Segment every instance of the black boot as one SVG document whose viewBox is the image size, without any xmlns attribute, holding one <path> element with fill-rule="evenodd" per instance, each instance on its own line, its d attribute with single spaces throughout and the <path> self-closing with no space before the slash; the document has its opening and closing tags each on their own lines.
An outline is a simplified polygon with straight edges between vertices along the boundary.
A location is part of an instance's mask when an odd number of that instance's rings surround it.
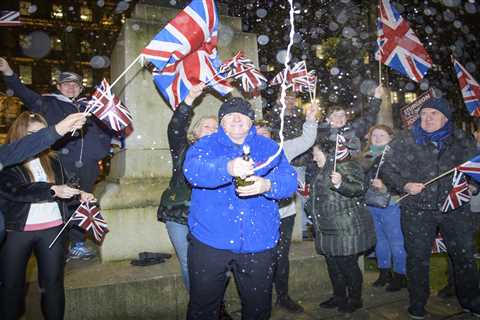
<svg viewBox="0 0 480 320">
<path fill-rule="evenodd" d="M 392 279 L 386 288 L 386 291 L 391 292 L 399 291 L 403 288 L 406 288 L 407 281 L 405 275 L 397 273 L 394 272 L 393 275 Z"/>
<path fill-rule="evenodd" d="M 382 287 L 384 286 L 392 280 L 391 270 L 389 269 L 379 269 L 380 273 L 379 274 L 379 278 L 371 285 L 374 287 Z"/>
<path fill-rule="evenodd" d="M 349 298 L 345 304 L 341 305 L 338 307 L 338 311 L 344 313 L 352 313 L 359 309 L 363 307 L 363 300 L 358 298 Z"/>
<path fill-rule="evenodd" d="M 276 303 L 277 306 L 282 308 L 291 313 L 300 313 L 304 312 L 304 308 L 299 304 L 292 299 L 287 295 L 286 296 L 278 297 Z"/>
<path fill-rule="evenodd" d="M 319 305 L 321 308 L 330 309 L 338 308 L 341 306 L 345 305 L 347 301 L 346 297 L 338 297 L 334 296 L 329 299 L 320 303 Z"/>
</svg>

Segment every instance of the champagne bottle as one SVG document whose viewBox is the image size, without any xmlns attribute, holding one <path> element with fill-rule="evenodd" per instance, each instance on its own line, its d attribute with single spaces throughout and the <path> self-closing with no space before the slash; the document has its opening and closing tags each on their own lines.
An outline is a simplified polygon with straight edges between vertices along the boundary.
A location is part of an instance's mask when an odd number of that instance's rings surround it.
<svg viewBox="0 0 480 320">
<path fill-rule="evenodd" d="M 246 186 L 250 185 L 254 183 L 253 181 L 247 181 L 246 179 L 247 177 L 241 178 L 243 177 L 235 177 L 234 179 L 236 187 Z M 242 151 L 243 149 L 242 158 L 242 159 L 246 161 L 250 161 L 250 147 L 247 145 L 243 145 Z"/>
</svg>

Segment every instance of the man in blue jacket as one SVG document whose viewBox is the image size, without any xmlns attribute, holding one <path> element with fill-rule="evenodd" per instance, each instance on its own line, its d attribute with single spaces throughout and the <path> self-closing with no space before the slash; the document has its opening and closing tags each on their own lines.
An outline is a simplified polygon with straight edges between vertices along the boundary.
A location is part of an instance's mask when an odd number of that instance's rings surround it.
<svg viewBox="0 0 480 320">
<path fill-rule="evenodd" d="M 201 139 L 188 150 L 184 164 L 184 174 L 193 188 L 188 222 L 190 230 L 188 260 L 190 283 L 190 298 L 187 319 L 217 319 L 219 306 L 223 298 L 227 279 L 226 272 L 230 270 L 234 273 L 242 302 L 242 319 L 269 319 L 271 311 L 272 283 L 276 245 L 279 238 L 279 214 L 277 200 L 289 197 L 296 191 L 296 174 L 282 153 L 263 169 L 253 170 L 277 152 L 278 146 L 273 140 L 257 135 L 253 123 L 255 115 L 249 103 L 241 98 L 232 98 L 221 105 L 218 115 L 220 126 L 218 132 Z M 233 181 L 234 177 L 246 177 L 253 184 L 236 187 Z M 250 162 L 242 159 L 243 145 L 250 146 Z"/>
<path fill-rule="evenodd" d="M 114 133 L 95 117 L 90 117 L 82 130 L 77 131 L 75 135 L 67 135 L 58 141 L 53 147 L 57 151 L 63 165 L 70 176 L 74 176 L 78 179 L 77 183 L 79 188 L 87 192 L 92 192 L 96 180 L 99 174 L 98 161 L 106 157 L 110 149 L 111 139 Z M 82 79 L 78 74 L 71 72 L 62 72 L 59 76 L 57 87 L 58 91 L 51 94 L 41 95 L 27 88 L 14 73 L 6 60 L 0 57 L 0 70 L 4 75 L 4 80 L 8 88 L 14 90 L 14 95 L 20 98 L 28 110 L 38 113 L 44 116 L 49 126 L 56 124 L 70 114 L 85 111 L 87 99 L 79 97 L 83 89 Z M 88 259 L 93 257 L 94 253 L 84 245 L 84 233 L 78 229 L 72 229 L 69 235 L 72 242 L 69 258 L 78 259 Z"/>
</svg>

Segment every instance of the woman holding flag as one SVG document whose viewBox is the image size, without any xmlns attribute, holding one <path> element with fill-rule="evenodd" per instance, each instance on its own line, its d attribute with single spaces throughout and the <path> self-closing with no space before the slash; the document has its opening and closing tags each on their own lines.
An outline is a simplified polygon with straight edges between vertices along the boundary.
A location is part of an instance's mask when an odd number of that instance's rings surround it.
<svg viewBox="0 0 480 320">
<path fill-rule="evenodd" d="M 43 315 L 47 319 L 63 319 L 65 304 L 64 286 L 63 281 L 64 276 L 65 242 L 63 236 L 49 249 L 50 244 L 62 227 L 68 212 L 65 200 L 78 196 L 82 202 L 91 202 L 96 200 L 93 195 L 65 185 L 67 178 L 60 161 L 49 151 L 39 154 L 33 158 L 19 165 L 10 167 L 2 171 L 0 175 L 0 189 L 5 198 L 2 204 L 2 210 L 5 216 L 7 235 L 0 252 L 0 313 L 5 320 L 15 320 L 20 318 L 22 302 L 25 292 L 25 280 L 27 263 L 33 251 L 37 259 L 39 283 L 41 294 L 41 302 Z M 47 123 L 41 115 L 24 111 L 13 123 L 7 135 L 7 142 L 11 143 L 40 130 L 47 127 Z"/>
<path fill-rule="evenodd" d="M 408 312 L 411 319 L 424 319 L 426 314 L 425 308 L 429 295 L 429 262 L 434 238 L 438 226 L 443 235 L 451 258 L 455 267 L 455 281 L 457 297 L 463 309 L 480 317 L 480 300 L 476 266 L 474 258 L 474 247 L 473 240 L 474 226 L 470 212 L 465 205 L 470 197 L 467 182 L 463 177 L 460 182 L 465 184 L 467 188 L 456 188 L 460 185 L 458 178 L 459 174 L 454 174 L 454 183 L 442 172 L 453 172 L 452 168 L 459 166 L 474 155 L 476 151 L 474 142 L 464 131 L 455 129 L 449 104 L 445 98 L 431 98 L 419 109 L 419 118 L 410 130 L 406 130 L 398 135 L 390 145 L 390 150 L 386 152 L 384 166 L 380 175 L 387 186 L 395 192 L 409 194 L 400 202 L 401 212 L 401 221 L 407 255 L 407 272 L 410 301 Z"/>
</svg>

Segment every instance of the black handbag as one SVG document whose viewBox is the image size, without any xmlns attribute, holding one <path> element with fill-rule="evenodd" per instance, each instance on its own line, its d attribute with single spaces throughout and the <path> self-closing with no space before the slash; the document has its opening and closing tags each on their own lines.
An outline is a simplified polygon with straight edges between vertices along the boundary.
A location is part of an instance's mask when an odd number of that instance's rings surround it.
<svg viewBox="0 0 480 320">
<path fill-rule="evenodd" d="M 380 208 L 385 208 L 389 206 L 391 195 L 388 193 L 381 192 L 376 190 L 372 187 L 370 187 L 367 191 L 365 195 L 365 201 L 368 206 L 370 206 Z"/>
</svg>

